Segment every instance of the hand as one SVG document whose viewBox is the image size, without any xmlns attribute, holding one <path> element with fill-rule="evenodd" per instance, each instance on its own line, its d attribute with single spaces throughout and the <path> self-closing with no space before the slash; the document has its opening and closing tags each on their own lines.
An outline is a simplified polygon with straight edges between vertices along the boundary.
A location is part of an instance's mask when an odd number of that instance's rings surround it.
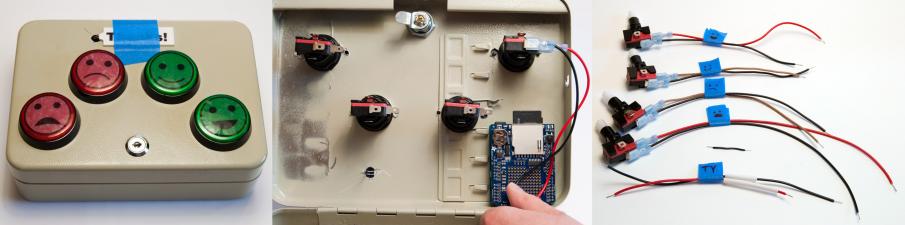
<svg viewBox="0 0 905 225">
<path fill-rule="evenodd" d="M 507 187 L 508 198 L 511 206 L 502 206 L 493 208 L 486 211 L 481 219 L 483 225 L 581 225 L 577 221 L 560 211 L 547 204 L 540 199 L 531 194 L 527 193 L 517 185 L 513 183 L 509 183 Z"/>
</svg>

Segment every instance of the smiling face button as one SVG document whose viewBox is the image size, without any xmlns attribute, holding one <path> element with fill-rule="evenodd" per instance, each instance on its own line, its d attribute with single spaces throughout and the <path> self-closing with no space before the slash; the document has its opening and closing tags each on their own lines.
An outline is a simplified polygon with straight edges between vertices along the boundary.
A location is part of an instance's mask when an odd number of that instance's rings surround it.
<svg viewBox="0 0 905 225">
<path fill-rule="evenodd" d="M 246 139 L 250 129 L 250 115 L 247 109 L 243 103 L 234 97 L 227 95 L 220 94 L 208 97 L 201 101 L 195 110 L 192 118 L 194 132 L 200 136 L 202 142 L 208 142 L 215 145 L 237 147 Z"/>
<path fill-rule="evenodd" d="M 30 143 L 43 144 L 54 142 L 59 142 L 75 135 L 78 125 L 78 117 L 77 112 L 72 102 L 66 97 L 56 93 L 49 92 L 36 95 L 26 102 L 20 112 L 19 124 L 22 131 Z"/>
<path fill-rule="evenodd" d="M 176 98 L 188 95 L 194 91 L 198 82 L 199 74 L 198 69 L 194 61 L 187 55 L 181 52 L 175 51 L 164 51 L 158 53 L 149 59 L 144 68 L 144 81 L 147 88 L 155 94 L 159 95 L 164 98 Z"/>
<path fill-rule="evenodd" d="M 74 61 L 70 71 L 70 76 L 71 82 L 78 92 L 86 96 L 95 97 L 107 96 L 120 90 L 124 87 L 125 73 L 125 69 L 123 64 L 117 56 L 107 50 L 90 50 L 82 54 Z"/>
</svg>

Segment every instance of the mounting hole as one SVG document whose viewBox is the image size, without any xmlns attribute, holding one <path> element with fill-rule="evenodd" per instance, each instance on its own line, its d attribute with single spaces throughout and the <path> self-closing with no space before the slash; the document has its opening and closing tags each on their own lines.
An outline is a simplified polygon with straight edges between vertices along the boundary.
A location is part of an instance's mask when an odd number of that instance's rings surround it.
<svg viewBox="0 0 905 225">
<path fill-rule="evenodd" d="M 138 157 L 146 155 L 149 150 L 149 145 L 148 141 L 143 136 L 135 135 L 127 140 L 126 145 L 126 149 L 129 154 L 133 156 Z"/>
</svg>

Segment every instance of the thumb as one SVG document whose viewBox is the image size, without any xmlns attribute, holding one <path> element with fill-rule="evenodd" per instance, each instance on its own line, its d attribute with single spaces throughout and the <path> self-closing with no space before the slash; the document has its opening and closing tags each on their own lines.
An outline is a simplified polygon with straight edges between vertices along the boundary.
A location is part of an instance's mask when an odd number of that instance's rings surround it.
<svg viewBox="0 0 905 225">
<path fill-rule="evenodd" d="M 535 196 L 524 191 L 524 190 L 514 183 L 509 183 L 507 187 L 507 195 L 511 206 L 522 209 L 531 211 L 535 211 L 545 213 L 553 213 L 558 212 L 554 208 Z"/>
</svg>

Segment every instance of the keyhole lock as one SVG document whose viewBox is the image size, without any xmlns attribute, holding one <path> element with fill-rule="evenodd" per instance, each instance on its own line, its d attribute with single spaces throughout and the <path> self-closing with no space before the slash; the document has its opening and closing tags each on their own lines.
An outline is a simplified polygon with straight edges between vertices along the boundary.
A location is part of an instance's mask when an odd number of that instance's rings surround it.
<svg viewBox="0 0 905 225">
<path fill-rule="evenodd" d="M 398 11 L 395 17 L 396 22 L 405 25 L 409 32 L 414 35 L 421 37 L 425 37 L 429 35 L 435 28 L 437 26 L 430 14 L 424 11 L 416 11 L 412 12 L 402 11 Z"/>
<path fill-rule="evenodd" d="M 133 156 L 138 157 L 145 155 L 149 150 L 149 144 L 147 140 L 143 137 L 139 135 L 135 135 L 127 140 L 126 144 L 126 148 L 128 153 Z"/>
</svg>

